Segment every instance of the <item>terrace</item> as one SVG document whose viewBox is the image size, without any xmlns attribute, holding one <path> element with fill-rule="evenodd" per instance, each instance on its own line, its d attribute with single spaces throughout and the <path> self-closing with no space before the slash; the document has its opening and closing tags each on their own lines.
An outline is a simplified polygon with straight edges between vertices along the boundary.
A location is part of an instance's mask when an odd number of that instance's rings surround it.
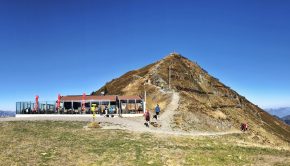
<svg viewBox="0 0 290 166">
<path fill-rule="evenodd" d="M 92 114 L 92 107 L 95 107 L 96 113 L 101 115 L 104 114 L 143 114 L 144 110 L 144 103 L 142 98 L 138 96 L 125 96 L 109 95 L 105 96 L 87 95 L 71 95 L 67 96 L 60 96 L 57 101 L 47 101 L 41 102 L 43 101 L 25 102 L 16 102 L 16 114 Z"/>
</svg>

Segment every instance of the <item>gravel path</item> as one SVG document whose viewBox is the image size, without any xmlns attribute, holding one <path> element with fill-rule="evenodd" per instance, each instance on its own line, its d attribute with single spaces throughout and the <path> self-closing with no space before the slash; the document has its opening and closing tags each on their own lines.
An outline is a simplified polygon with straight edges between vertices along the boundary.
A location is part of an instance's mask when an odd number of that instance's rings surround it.
<svg viewBox="0 0 290 166">
<path fill-rule="evenodd" d="M 172 96 L 171 103 L 169 103 L 167 107 L 163 113 L 161 114 L 159 119 L 157 120 L 160 121 L 161 125 L 161 127 L 163 130 L 172 131 L 172 129 L 170 125 L 172 122 L 172 120 L 176 110 L 179 106 L 179 102 L 180 98 L 179 93 L 175 92 L 173 92 Z"/>
<path fill-rule="evenodd" d="M 98 117 L 97 116 L 96 121 L 101 123 L 102 129 L 118 129 L 127 130 L 135 132 L 147 132 L 159 134 L 174 135 L 178 135 L 183 136 L 181 135 L 192 136 L 207 136 L 222 135 L 236 133 L 240 133 L 240 131 L 216 132 L 206 132 L 194 131 L 190 132 L 180 131 L 173 131 L 172 129 L 162 128 L 157 128 L 150 126 L 149 128 L 145 127 L 144 122 L 145 122 L 143 117 L 128 117 L 124 118 L 118 117 L 110 118 L 102 117 Z M 92 117 L 84 116 L 86 117 L 74 117 L 54 116 L 52 117 L 26 117 L 16 118 L 12 117 L 8 118 L 0 118 L 0 124 L 1 122 L 10 121 L 63 121 L 81 121 L 88 122 L 92 121 Z"/>
</svg>

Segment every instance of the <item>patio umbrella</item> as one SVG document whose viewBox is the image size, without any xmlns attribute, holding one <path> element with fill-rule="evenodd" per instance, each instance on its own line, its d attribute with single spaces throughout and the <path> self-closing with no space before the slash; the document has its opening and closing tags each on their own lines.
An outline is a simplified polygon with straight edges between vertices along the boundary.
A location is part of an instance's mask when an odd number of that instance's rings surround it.
<svg viewBox="0 0 290 166">
<path fill-rule="evenodd" d="M 57 110 L 59 110 L 60 106 L 60 102 L 61 98 L 60 94 L 58 94 L 57 106 Z"/>
<path fill-rule="evenodd" d="M 83 93 L 82 100 L 82 111 L 85 111 L 85 99 L 86 95 L 87 94 Z"/>
<path fill-rule="evenodd" d="M 39 101 L 39 97 L 40 96 L 36 95 L 35 100 L 35 108 L 34 108 L 37 113 L 39 105 L 38 99 Z"/>
</svg>

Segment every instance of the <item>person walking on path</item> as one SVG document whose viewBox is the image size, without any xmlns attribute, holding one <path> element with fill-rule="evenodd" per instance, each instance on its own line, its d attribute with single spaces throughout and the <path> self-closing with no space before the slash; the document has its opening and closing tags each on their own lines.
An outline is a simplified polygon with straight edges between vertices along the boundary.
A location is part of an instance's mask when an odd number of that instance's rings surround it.
<svg viewBox="0 0 290 166">
<path fill-rule="evenodd" d="M 148 110 L 146 110 L 145 115 L 144 113 L 146 123 L 145 121 L 146 128 L 147 127 L 149 127 L 150 121 L 150 114 Z"/>
<path fill-rule="evenodd" d="M 155 108 L 156 118 L 157 119 L 160 112 L 160 108 L 158 104 L 157 105 Z"/>
</svg>

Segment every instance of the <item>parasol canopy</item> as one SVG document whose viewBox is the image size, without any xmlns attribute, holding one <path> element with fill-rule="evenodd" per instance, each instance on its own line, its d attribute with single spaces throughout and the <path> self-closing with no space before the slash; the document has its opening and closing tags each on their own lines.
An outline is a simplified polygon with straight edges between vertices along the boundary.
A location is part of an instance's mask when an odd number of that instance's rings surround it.
<svg viewBox="0 0 290 166">
<path fill-rule="evenodd" d="M 60 105 L 61 95 L 59 94 L 58 94 L 57 107 L 58 111 L 60 107 Z"/>
<path fill-rule="evenodd" d="M 34 110 L 37 111 L 38 111 L 39 105 L 39 101 L 38 103 L 39 97 L 40 96 L 36 95 L 35 100 L 35 106 Z"/>
</svg>

